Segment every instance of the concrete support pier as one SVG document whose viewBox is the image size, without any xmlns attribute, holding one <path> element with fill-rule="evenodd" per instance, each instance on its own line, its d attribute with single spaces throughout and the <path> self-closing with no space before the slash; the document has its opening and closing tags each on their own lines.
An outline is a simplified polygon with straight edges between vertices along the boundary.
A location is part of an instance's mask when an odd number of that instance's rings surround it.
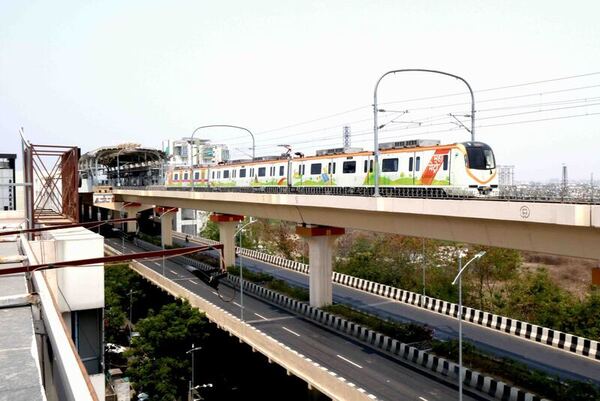
<svg viewBox="0 0 600 401">
<path fill-rule="evenodd" d="M 332 266 L 334 243 L 336 238 L 346 232 L 344 228 L 321 226 L 308 226 L 298 225 L 296 228 L 296 233 L 307 240 L 309 248 L 309 281 L 310 305 L 316 307 L 320 307 L 332 304 Z"/>
<path fill-rule="evenodd" d="M 162 242 L 166 247 L 167 245 L 171 246 L 173 245 L 172 234 L 172 225 L 173 219 L 178 209 L 177 208 L 161 207 L 155 207 L 156 214 L 160 216 L 161 230 L 161 234 Z"/>
<path fill-rule="evenodd" d="M 214 213 L 210 216 L 210 220 L 218 224 L 219 228 L 219 235 L 220 241 L 223 245 L 224 261 L 226 267 L 235 265 L 235 233 L 238 223 L 244 219 L 244 216 L 240 215 L 235 215 Z"/>
</svg>

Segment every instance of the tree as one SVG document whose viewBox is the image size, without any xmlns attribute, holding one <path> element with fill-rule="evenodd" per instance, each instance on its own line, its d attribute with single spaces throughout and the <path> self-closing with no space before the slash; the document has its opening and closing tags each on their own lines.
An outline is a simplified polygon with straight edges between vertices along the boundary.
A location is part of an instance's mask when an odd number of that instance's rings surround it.
<svg viewBox="0 0 600 401">
<path fill-rule="evenodd" d="M 466 304 L 473 304 L 481 310 L 488 309 L 491 305 L 490 299 L 492 298 L 499 284 L 515 277 L 522 263 L 520 252 L 509 249 L 477 246 L 472 249 L 473 254 L 483 251 L 487 252 L 482 258 L 474 262 L 467 272 L 466 277 L 476 289 L 476 297 L 472 292 L 467 300 Z"/>
<path fill-rule="evenodd" d="M 216 241 L 220 241 L 219 240 L 220 237 L 218 224 L 210 220 L 209 220 L 206 225 L 204 229 L 200 232 L 200 236 L 209 239 Z"/>
<path fill-rule="evenodd" d="M 573 307 L 573 301 L 569 294 L 557 286 L 550 278 L 546 269 L 541 269 L 533 273 L 527 273 L 510 281 L 500 294 L 494 295 L 494 306 L 500 314 L 555 329 L 560 329 L 567 315 L 567 311 Z"/>
<path fill-rule="evenodd" d="M 152 400 L 183 400 L 187 392 L 191 371 L 190 357 L 186 352 L 194 346 L 202 346 L 205 340 L 206 321 L 202 314 L 185 302 L 179 301 L 163 306 L 157 315 L 151 310 L 148 317 L 139 321 L 136 326 L 139 336 L 134 338 L 130 349 L 126 355 L 129 359 L 129 367 L 127 372 L 131 377 L 136 389 L 148 393 Z"/>
</svg>

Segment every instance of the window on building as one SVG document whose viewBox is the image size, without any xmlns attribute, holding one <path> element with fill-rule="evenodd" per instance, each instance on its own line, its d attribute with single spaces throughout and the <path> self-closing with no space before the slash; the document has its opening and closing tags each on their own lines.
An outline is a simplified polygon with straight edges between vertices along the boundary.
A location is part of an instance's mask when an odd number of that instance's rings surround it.
<svg viewBox="0 0 600 401">
<path fill-rule="evenodd" d="M 228 170 L 224 170 L 223 173 L 223 178 L 225 179 L 229 178 L 230 174 L 230 171 Z"/>
<path fill-rule="evenodd" d="M 266 176 L 266 167 L 259 167 L 258 170 L 258 175 L 259 177 L 263 177 Z"/>
<path fill-rule="evenodd" d="M 195 172 L 194 173 L 194 180 L 199 180 L 199 175 L 201 174 L 197 171 Z"/>
<path fill-rule="evenodd" d="M 346 174 L 351 174 L 356 172 L 356 161 L 346 161 L 344 162 L 343 163 L 343 173 Z"/>
<path fill-rule="evenodd" d="M 186 173 L 184 173 L 184 178 L 182 179 L 187 180 L 189 179 L 189 175 L 186 171 Z"/>
<path fill-rule="evenodd" d="M 240 170 L 239 177 L 242 178 L 246 177 L 246 170 L 245 168 L 241 168 Z"/>
<path fill-rule="evenodd" d="M 398 170 L 398 158 L 391 158 L 389 159 L 383 159 L 382 164 L 382 172 L 397 172 Z"/>
<path fill-rule="evenodd" d="M 415 158 L 411 157 L 410 156 L 409 161 L 408 169 L 411 173 L 413 170 L 413 159 Z"/>
<path fill-rule="evenodd" d="M 311 163 L 310 171 L 311 175 L 317 175 L 321 174 L 322 168 L 322 164 L 320 163 L 313 163 L 312 165 Z"/>
<path fill-rule="evenodd" d="M 416 157 L 415 167 L 415 171 L 420 171 L 420 162 L 421 158 L 420 157 Z"/>
<path fill-rule="evenodd" d="M 285 174 L 285 166 L 280 166 L 279 169 L 279 176 L 284 176 Z"/>
<path fill-rule="evenodd" d="M 174 181 L 178 181 L 179 179 L 179 174 L 175 173 L 177 174 L 174 174 L 174 179 L 173 177 Z"/>
<path fill-rule="evenodd" d="M 448 170 L 448 162 L 449 158 L 447 154 L 443 156 L 443 169 L 444 171 Z"/>
</svg>

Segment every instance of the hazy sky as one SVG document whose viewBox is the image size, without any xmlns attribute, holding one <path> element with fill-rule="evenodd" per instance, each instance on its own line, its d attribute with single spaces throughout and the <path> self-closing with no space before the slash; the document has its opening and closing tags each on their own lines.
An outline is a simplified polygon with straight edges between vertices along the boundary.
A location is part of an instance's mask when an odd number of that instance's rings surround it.
<svg viewBox="0 0 600 401">
<path fill-rule="evenodd" d="M 0 152 L 20 152 L 17 130 L 22 125 L 30 142 L 78 145 L 86 152 L 99 146 L 130 142 L 159 147 L 163 139 L 187 136 L 199 125 L 224 123 L 246 126 L 256 133 L 257 155 L 276 154 L 280 143 L 292 144 L 295 150 L 311 153 L 316 149 L 341 146 L 343 124 L 352 126 L 353 145 L 372 149 L 372 117 L 373 87 L 379 76 L 390 69 L 413 68 L 441 69 L 466 78 L 476 92 L 477 139 L 493 146 L 498 163 L 515 165 L 518 180 L 559 178 L 562 163 L 568 164 L 570 178 L 600 177 L 600 27 L 600 1 L 324 1 L 54 1 L 0 0 Z M 449 142 L 469 140 L 470 136 L 449 113 L 468 124 L 469 98 L 459 80 L 428 74 L 405 73 L 384 79 L 380 91 L 381 107 L 392 112 L 382 114 L 382 141 L 403 138 L 428 138 Z M 201 136 L 228 144 L 234 153 L 249 152 L 250 141 L 243 131 L 203 130 Z"/>
</svg>

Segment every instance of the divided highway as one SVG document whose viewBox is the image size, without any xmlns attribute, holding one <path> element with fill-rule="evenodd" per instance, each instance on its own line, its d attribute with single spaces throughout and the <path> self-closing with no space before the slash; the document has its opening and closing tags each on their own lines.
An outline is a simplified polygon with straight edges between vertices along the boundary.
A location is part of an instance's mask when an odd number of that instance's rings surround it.
<svg viewBox="0 0 600 401">
<path fill-rule="evenodd" d="M 401 400 L 427 401 L 455 399 L 458 391 L 448 385 L 408 367 L 361 344 L 348 339 L 312 323 L 294 314 L 250 296 L 244 296 L 244 316 L 247 323 L 254 326 L 333 372 L 367 391 L 378 399 L 394 401 Z M 213 289 L 202 282 L 181 265 L 167 260 L 165 264 L 165 276 L 209 301 L 235 315 L 240 316 L 239 294 L 230 302 L 223 301 Z M 159 273 L 162 273 L 162 261 L 143 261 L 144 265 Z M 105 238 L 105 242 L 115 249 L 121 250 L 121 240 Z M 125 253 L 143 251 L 129 243 L 125 243 Z M 479 396 L 465 394 L 464 400 L 482 400 Z M 228 287 L 223 291 L 232 291 Z"/>
<path fill-rule="evenodd" d="M 590 380 L 600 384 L 600 363 L 593 360 L 521 338 L 477 325 L 469 322 L 463 322 L 463 335 L 465 339 L 475 344 L 480 348 L 501 356 L 509 357 L 524 363 L 531 367 L 537 368 L 565 378 L 585 381 Z M 334 302 L 344 303 L 358 309 L 396 321 L 426 324 L 435 330 L 435 335 L 441 339 L 458 338 L 458 328 L 457 319 L 422 308 L 393 300 L 339 284 L 333 283 L 333 296 Z M 252 270 L 268 273 L 278 278 L 300 287 L 308 288 L 308 275 L 260 261 L 243 256 L 243 266 Z M 196 242 L 196 238 L 189 240 Z"/>
</svg>

